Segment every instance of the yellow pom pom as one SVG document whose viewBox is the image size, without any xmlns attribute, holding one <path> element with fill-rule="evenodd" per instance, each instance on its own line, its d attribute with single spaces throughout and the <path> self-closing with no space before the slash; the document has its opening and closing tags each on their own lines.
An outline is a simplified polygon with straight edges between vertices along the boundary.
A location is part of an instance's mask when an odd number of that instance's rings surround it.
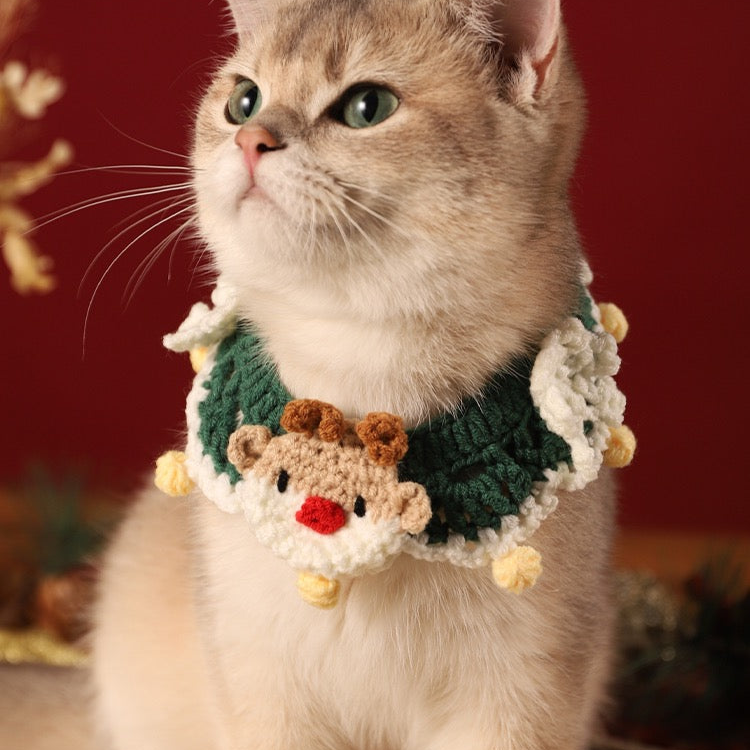
<svg viewBox="0 0 750 750">
<path fill-rule="evenodd" d="M 168 451 L 156 460 L 155 485 L 166 494 L 173 497 L 185 496 L 193 489 L 194 483 L 188 475 L 185 465 L 185 454 L 180 451 Z"/>
<path fill-rule="evenodd" d="M 542 572 L 541 554 L 533 548 L 528 546 L 521 546 L 499 559 L 494 561 L 492 565 L 492 571 L 495 582 L 501 587 L 513 593 L 518 594 L 534 585 Z"/>
<path fill-rule="evenodd" d="M 340 586 L 338 581 L 329 579 L 323 576 L 305 572 L 299 574 L 297 584 L 298 590 L 302 598 L 308 603 L 322 609 L 330 609 L 336 606 L 338 601 Z"/>
<path fill-rule="evenodd" d="M 604 329 L 613 336 L 618 344 L 624 340 L 627 334 L 629 326 L 628 322 L 622 310 L 616 305 L 612 303 L 600 303 L 598 306 L 600 311 L 601 323 Z"/>
<path fill-rule="evenodd" d="M 197 347 L 190 350 L 189 355 L 192 368 L 197 373 L 202 367 L 208 355 L 208 347 Z"/>
<path fill-rule="evenodd" d="M 618 427 L 610 427 L 610 436 L 608 442 L 608 446 L 604 453 L 603 457 L 605 465 L 614 468 L 622 468 L 627 466 L 632 462 L 636 447 L 636 439 L 631 429 L 625 425 Z"/>
</svg>

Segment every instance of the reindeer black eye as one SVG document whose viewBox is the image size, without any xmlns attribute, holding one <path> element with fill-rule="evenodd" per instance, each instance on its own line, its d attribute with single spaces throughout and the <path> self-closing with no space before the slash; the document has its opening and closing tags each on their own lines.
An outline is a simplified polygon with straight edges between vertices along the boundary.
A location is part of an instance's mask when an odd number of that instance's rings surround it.
<svg viewBox="0 0 750 750">
<path fill-rule="evenodd" d="M 357 496 L 354 506 L 354 513 L 359 517 L 363 517 L 366 512 L 366 505 L 365 500 L 362 496 Z"/>
<path fill-rule="evenodd" d="M 286 490 L 288 485 L 289 477 L 288 473 L 282 469 L 279 474 L 277 481 L 277 488 L 280 493 L 284 493 Z"/>
</svg>

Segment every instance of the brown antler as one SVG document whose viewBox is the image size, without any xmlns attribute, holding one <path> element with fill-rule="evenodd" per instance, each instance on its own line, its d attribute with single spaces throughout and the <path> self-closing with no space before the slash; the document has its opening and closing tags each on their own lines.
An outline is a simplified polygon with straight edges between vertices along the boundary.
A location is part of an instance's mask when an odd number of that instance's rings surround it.
<svg viewBox="0 0 750 750">
<path fill-rule="evenodd" d="M 366 415 L 364 419 L 355 426 L 357 434 L 367 448 L 370 457 L 376 464 L 384 466 L 395 465 L 401 460 L 408 450 L 408 438 L 403 427 L 403 422 L 400 417 L 384 412 L 374 412 Z"/>
<path fill-rule="evenodd" d="M 316 400 L 308 399 L 300 399 L 289 402 L 286 406 L 280 421 L 281 426 L 289 432 L 305 433 L 310 438 L 316 429 L 320 438 L 327 442 L 334 442 L 340 440 L 345 432 L 345 422 L 342 412 L 330 404 Z"/>
</svg>

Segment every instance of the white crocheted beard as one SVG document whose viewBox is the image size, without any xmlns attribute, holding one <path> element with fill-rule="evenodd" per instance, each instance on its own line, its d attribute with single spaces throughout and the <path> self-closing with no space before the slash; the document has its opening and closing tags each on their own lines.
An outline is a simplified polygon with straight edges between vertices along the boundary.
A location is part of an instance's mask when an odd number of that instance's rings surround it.
<svg viewBox="0 0 750 750">
<path fill-rule="evenodd" d="M 345 512 L 345 524 L 333 533 L 323 534 L 301 523 L 295 517 L 307 500 L 307 495 L 290 487 L 281 493 L 276 484 L 249 473 L 237 487 L 238 497 L 246 519 L 260 541 L 297 570 L 314 572 L 332 579 L 342 576 L 357 576 L 365 572 L 372 573 L 387 566 L 403 545 L 405 537 L 398 518 L 372 520 L 365 515 L 361 517 L 353 512 Z"/>
<path fill-rule="evenodd" d="M 493 57 L 489 21 L 462 17 L 455 0 L 383 0 L 377 3 L 316 4 L 242 3 L 241 8 L 261 17 L 240 30 L 238 48 L 209 89 L 199 111 L 193 157 L 199 224 L 220 272 L 239 290 L 242 315 L 259 327 L 284 381 L 296 395 L 322 398 L 353 414 L 385 409 L 414 423 L 480 390 L 488 377 L 537 344 L 575 304 L 580 253 L 565 202 L 580 126 L 580 110 L 560 104 L 579 95 L 577 80 L 554 59 L 542 83 L 522 64 L 513 76 Z M 260 129 L 273 136 L 250 160 L 243 137 Z"/>
</svg>

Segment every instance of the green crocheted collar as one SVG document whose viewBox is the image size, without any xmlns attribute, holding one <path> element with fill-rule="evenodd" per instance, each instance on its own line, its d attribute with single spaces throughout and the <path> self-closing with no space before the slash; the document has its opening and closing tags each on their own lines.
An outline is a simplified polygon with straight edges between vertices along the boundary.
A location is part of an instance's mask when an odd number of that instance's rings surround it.
<svg viewBox="0 0 750 750">
<path fill-rule="evenodd" d="M 500 373 L 493 378 L 480 398 L 464 400 L 455 414 L 446 413 L 409 431 L 409 451 L 399 466 L 399 480 L 417 482 L 425 487 L 432 503 L 432 517 L 425 531 L 430 544 L 446 542 L 450 534 L 459 534 L 469 541 L 477 541 L 479 530 L 487 528 L 500 530 L 503 517 L 517 515 L 521 504 L 533 493 L 534 484 L 546 481 L 545 471 L 572 463 L 570 446 L 560 437 L 549 430 L 534 404 L 529 389 L 530 359 L 515 362 L 511 373 Z M 237 427 L 237 414 L 241 415 L 241 423 L 266 425 L 275 435 L 282 432 L 279 422 L 284 406 L 293 398 L 281 382 L 256 333 L 250 329 L 238 329 L 219 344 L 214 364 L 208 377 L 202 384 L 208 393 L 199 405 L 200 427 L 198 434 L 204 454 L 210 456 L 216 475 L 226 474 L 233 485 L 242 479 L 227 458 L 228 437 Z"/>
</svg>

